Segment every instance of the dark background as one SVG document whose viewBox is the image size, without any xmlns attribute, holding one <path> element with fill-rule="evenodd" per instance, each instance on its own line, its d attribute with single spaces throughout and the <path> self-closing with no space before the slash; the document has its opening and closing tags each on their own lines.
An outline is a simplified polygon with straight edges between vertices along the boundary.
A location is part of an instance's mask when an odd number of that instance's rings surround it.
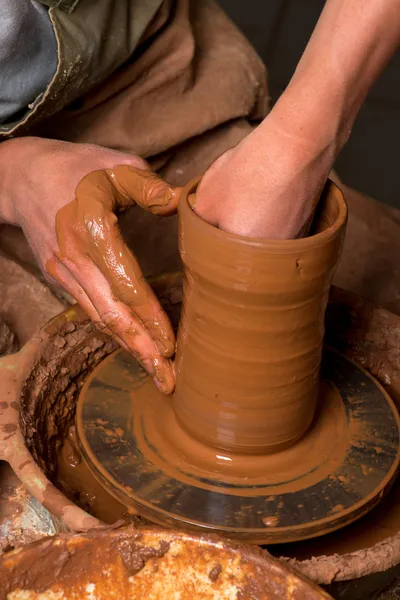
<svg viewBox="0 0 400 600">
<path fill-rule="evenodd" d="M 358 117 L 349 141 L 336 162 L 336 170 L 344 182 L 359 190 L 364 192 L 377 199 L 400 208 L 400 195 L 397 187 L 398 171 L 400 167 L 399 135 L 400 131 L 400 52 L 397 53 L 371 91 Z M 219 0 L 220 4 L 246 35 L 255 47 L 268 67 L 269 87 L 272 102 L 275 102 L 290 80 L 324 5 L 324 0 Z"/>
</svg>

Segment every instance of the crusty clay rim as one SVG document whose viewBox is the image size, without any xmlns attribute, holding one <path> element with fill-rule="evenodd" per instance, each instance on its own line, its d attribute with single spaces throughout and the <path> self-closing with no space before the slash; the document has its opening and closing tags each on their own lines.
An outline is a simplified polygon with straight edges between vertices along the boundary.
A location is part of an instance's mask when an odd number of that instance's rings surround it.
<svg viewBox="0 0 400 600">
<path fill-rule="evenodd" d="M 219 559 L 223 565 L 229 566 L 230 560 L 239 567 L 239 573 L 247 576 L 251 582 L 253 577 L 260 580 L 273 576 L 278 576 L 291 592 L 295 589 L 307 593 L 307 599 L 312 591 L 312 600 L 333 599 L 327 592 L 290 565 L 278 559 L 263 549 L 215 535 L 205 534 L 195 534 L 187 531 L 157 528 L 150 526 L 135 526 L 130 523 L 117 523 L 100 529 L 78 534 L 62 532 L 53 538 L 55 548 L 65 547 L 72 552 L 75 547 L 79 549 L 86 541 L 92 546 L 86 546 L 85 552 L 90 552 L 90 548 L 97 543 L 102 546 L 105 537 L 109 548 L 118 546 L 114 543 L 121 539 L 125 541 L 130 539 L 143 547 L 160 547 L 161 543 L 166 543 L 172 546 L 171 560 L 177 557 L 185 563 L 189 561 L 192 565 L 199 564 L 199 571 L 209 573 Z M 16 572 L 21 565 L 26 572 L 26 566 L 24 560 L 27 553 L 30 559 L 32 544 L 40 557 L 40 547 L 48 547 L 49 538 L 44 538 L 24 547 L 11 550 L 4 555 L 5 569 Z M 157 578 L 157 573 L 148 571 L 148 575 L 155 582 Z M 178 542 L 176 552 L 173 546 L 174 542 Z M 169 550 L 160 558 L 161 563 Z M 219 557 L 214 555 L 215 550 L 220 553 Z M 52 582 L 47 592 L 51 594 Z M 210 556 L 207 550 L 211 550 Z"/>
<path fill-rule="evenodd" d="M 189 199 L 190 195 L 195 192 L 202 178 L 198 177 L 189 182 L 182 190 L 180 196 L 179 211 L 184 213 L 185 217 L 190 220 L 195 220 L 197 227 L 202 228 L 205 235 L 220 238 L 248 246 L 250 245 L 273 254 L 282 254 L 291 253 L 295 251 L 302 251 L 319 247 L 339 235 L 347 221 L 348 210 L 346 201 L 342 192 L 338 186 L 332 181 L 328 179 L 326 184 L 327 188 L 326 193 L 333 193 L 338 202 L 339 210 L 338 215 L 334 223 L 325 230 L 310 236 L 306 237 L 287 240 L 283 239 L 270 239 L 246 237 L 223 231 L 217 227 L 211 225 L 196 215 Z"/>
<path fill-rule="evenodd" d="M 394 535 L 368 548 L 343 555 L 321 556 L 301 561 L 285 557 L 280 557 L 285 561 L 318 584 L 329 584 L 335 581 L 346 581 L 375 573 L 380 573 L 400 564 L 400 533 Z M 74 306 L 55 317 L 36 334 L 31 339 L 18 354 L 8 356 L 0 359 L 0 378 L 12 376 L 6 390 L 3 385 L 0 391 L 0 399 L 9 402 L 16 402 L 19 406 L 24 384 L 30 374 L 36 358 L 49 341 L 51 336 L 46 331 L 50 323 L 56 324 L 63 321 L 81 321 L 84 314 L 80 307 Z M 81 518 L 76 520 L 76 517 L 90 517 L 86 513 L 71 502 L 59 491 L 59 495 L 73 511 L 62 514 L 60 510 L 53 509 L 53 515 L 57 517 L 73 531 L 83 530 Z M 11 452 L 1 447 L 0 442 L 0 459 L 7 461 L 30 492 L 41 502 L 40 495 L 37 490 L 28 485 L 24 472 L 19 472 L 15 461 L 11 459 Z M 22 441 L 27 456 L 34 462 L 33 458 Z M 42 476 L 41 481 L 47 482 L 46 476 L 39 470 Z M 92 526 L 99 522 L 91 516 Z M 163 282 L 167 284 L 168 278 L 163 276 Z M 18 434 L 22 437 L 22 433 L 19 426 Z M 2 416 L 1 422 L 5 423 Z"/>
<path fill-rule="evenodd" d="M 0 459 L 8 462 L 15 473 L 31 494 L 53 515 L 59 518 L 70 530 L 85 531 L 101 525 L 100 521 L 80 508 L 71 501 L 51 483 L 35 461 L 26 444 L 21 428 L 21 400 L 25 384 L 35 364 L 37 357 L 41 356 L 41 350 L 47 344 L 50 337 L 46 330 L 49 324 L 69 320 L 77 320 L 79 315 L 74 307 L 62 313 L 54 318 L 34 335 L 17 354 L 7 356 L 0 359 L 0 375 L 2 382 L 0 390 L 0 399 L 5 408 L 0 409 Z"/>
</svg>

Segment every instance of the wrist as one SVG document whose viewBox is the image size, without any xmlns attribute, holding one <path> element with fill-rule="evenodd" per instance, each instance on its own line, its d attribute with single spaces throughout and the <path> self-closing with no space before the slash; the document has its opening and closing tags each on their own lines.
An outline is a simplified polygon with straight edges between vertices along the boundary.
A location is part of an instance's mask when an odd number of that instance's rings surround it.
<svg viewBox="0 0 400 600">
<path fill-rule="evenodd" d="M 17 200 L 20 196 L 24 199 L 26 191 L 22 190 L 20 195 L 19 187 L 30 180 L 29 173 L 34 161 L 40 150 L 40 138 L 24 137 L 5 141 L 0 143 L 0 222 L 7 223 L 20 226 L 20 214 Z"/>
<path fill-rule="evenodd" d="M 18 178 L 23 177 L 23 170 L 28 166 L 25 164 L 20 165 L 19 156 L 23 142 L 23 138 L 4 141 L 0 145 L 0 222 L 13 224 L 14 225 L 19 225 L 18 214 L 15 203 L 15 188 L 18 184 Z"/>
<path fill-rule="evenodd" d="M 320 67 L 310 68 L 295 74 L 288 87 L 276 104 L 270 115 L 285 131 L 296 139 L 299 146 L 304 148 L 305 152 L 312 156 L 317 156 L 323 154 L 329 155 L 333 162 L 349 138 L 354 121 L 345 103 L 346 91 L 341 83 L 322 72 Z"/>
</svg>

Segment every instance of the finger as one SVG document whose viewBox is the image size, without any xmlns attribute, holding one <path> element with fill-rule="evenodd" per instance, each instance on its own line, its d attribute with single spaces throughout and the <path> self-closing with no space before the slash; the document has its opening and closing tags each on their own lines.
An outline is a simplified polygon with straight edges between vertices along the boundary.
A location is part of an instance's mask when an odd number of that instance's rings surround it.
<svg viewBox="0 0 400 600">
<path fill-rule="evenodd" d="M 121 207 L 129 206 L 133 200 L 145 210 L 153 214 L 166 216 L 176 212 L 181 188 L 174 188 L 170 186 L 160 177 L 149 169 L 142 169 L 129 165 L 119 165 L 111 169 L 106 169 L 106 172 L 115 188 L 120 196 L 119 201 Z"/>
<path fill-rule="evenodd" d="M 167 316 L 161 307 L 155 294 L 144 277 L 139 264 L 135 257 L 124 242 L 118 228 L 114 213 L 104 214 L 104 228 L 101 243 L 87 244 L 86 249 L 87 254 L 93 261 L 108 282 L 114 297 L 123 303 L 135 314 L 154 341 L 161 356 L 168 357 L 173 356 L 175 349 L 175 337 L 173 329 Z"/>
<path fill-rule="evenodd" d="M 155 295 L 145 280 L 137 261 L 122 240 L 117 224 L 117 219 L 112 210 L 119 201 L 120 194 L 116 192 L 110 179 L 103 170 L 91 174 L 93 179 L 88 176 L 83 179 L 78 186 L 75 200 L 61 209 L 57 214 L 56 219 L 57 236 L 61 254 L 60 258 L 67 257 L 78 265 L 80 255 L 88 255 L 110 283 L 112 292 L 116 299 L 126 304 L 137 316 L 153 338 L 162 356 L 172 356 L 175 349 L 175 337 L 171 326 Z"/>
<path fill-rule="evenodd" d="M 66 291 L 72 296 L 94 323 L 101 323 L 99 315 L 87 295 L 79 284 L 78 284 L 69 271 L 56 257 L 47 260 L 45 267 L 48 274 L 57 286 Z"/>
<path fill-rule="evenodd" d="M 117 220 L 112 210 L 132 200 L 124 188 L 116 188 L 111 177 L 104 171 L 97 171 L 86 176 L 78 185 L 75 200 L 61 209 L 56 216 L 57 237 L 60 249 L 60 259 L 69 269 L 88 296 L 102 320 L 139 358 L 149 372 L 156 375 L 164 391 L 172 391 L 174 378 L 169 362 L 159 356 L 149 334 L 151 332 L 162 355 L 173 355 L 175 342 L 173 331 L 153 292 L 145 281 L 137 261 L 123 243 L 117 225 Z M 160 188 L 148 182 L 155 179 L 147 171 L 125 166 L 136 181 L 144 178 L 147 183 L 131 191 L 139 201 L 153 206 L 150 198 L 160 196 Z M 173 205 L 168 200 L 170 194 L 166 193 L 160 203 L 165 211 L 173 210 Z M 119 182 L 122 172 L 117 172 Z M 166 185 L 161 179 L 163 190 Z M 94 265 L 99 267 L 99 273 Z"/>
<path fill-rule="evenodd" d="M 123 340 L 121 339 L 106 326 L 103 323 L 97 311 L 87 295 L 66 266 L 61 263 L 57 258 L 51 258 L 46 263 L 46 271 L 50 276 L 52 281 L 62 289 L 68 292 L 77 302 L 89 317 L 96 327 L 101 331 L 113 337 L 117 343 L 130 353 L 130 350 Z"/>
<path fill-rule="evenodd" d="M 84 193 L 77 192 L 75 201 L 64 207 L 57 213 L 56 222 L 58 243 L 61 251 L 60 258 L 65 265 L 64 257 L 68 257 L 76 265 L 80 264 L 81 256 L 87 256 L 98 268 L 108 282 L 115 300 L 122 302 L 136 315 L 153 339 L 161 355 L 165 357 L 173 356 L 175 349 L 175 336 L 167 315 L 162 309 L 154 293 L 144 278 L 138 262 L 125 244 L 118 228 L 116 215 L 111 211 L 110 198 L 112 194 L 103 175 L 96 178 L 97 186 L 83 186 Z"/>
<path fill-rule="evenodd" d="M 136 352 L 125 343 L 116 330 L 112 331 L 108 325 L 104 324 L 94 306 L 87 295 L 82 288 L 74 278 L 67 267 L 54 258 L 47 261 L 46 265 L 46 269 L 53 280 L 72 295 L 98 328 L 103 332 L 112 336 L 118 344 L 128 352 Z M 168 394 L 172 393 L 174 386 L 174 371 L 165 373 L 165 368 L 157 356 L 150 360 L 142 359 L 138 354 L 136 357 L 142 365 L 154 378 L 157 386 L 161 392 Z"/>
<path fill-rule="evenodd" d="M 160 356 L 154 342 L 142 324 L 127 306 L 114 298 L 107 280 L 91 261 L 87 257 L 81 256 L 76 263 L 64 257 L 63 263 L 86 293 L 96 310 L 103 325 L 110 330 L 113 336 L 130 352 L 134 354 L 147 371 L 153 376 L 157 385 L 162 392 L 167 394 L 172 393 L 174 386 L 174 378 L 170 361 Z"/>
</svg>

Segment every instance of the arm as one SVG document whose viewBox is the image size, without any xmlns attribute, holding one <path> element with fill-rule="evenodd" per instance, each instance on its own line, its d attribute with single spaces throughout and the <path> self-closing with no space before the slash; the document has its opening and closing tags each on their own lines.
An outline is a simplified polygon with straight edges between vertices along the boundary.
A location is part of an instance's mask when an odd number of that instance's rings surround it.
<svg viewBox="0 0 400 600">
<path fill-rule="evenodd" d="M 398 46 L 400 39 L 400 0 L 328 0 L 313 34 L 288 87 L 262 124 L 235 148 L 218 159 L 204 176 L 197 197 L 196 212 L 210 223 L 237 234 L 257 237 L 284 238 L 296 237 L 309 218 L 336 157 L 348 139 L 355 119 L 368 91 Z"/>
</svg>

